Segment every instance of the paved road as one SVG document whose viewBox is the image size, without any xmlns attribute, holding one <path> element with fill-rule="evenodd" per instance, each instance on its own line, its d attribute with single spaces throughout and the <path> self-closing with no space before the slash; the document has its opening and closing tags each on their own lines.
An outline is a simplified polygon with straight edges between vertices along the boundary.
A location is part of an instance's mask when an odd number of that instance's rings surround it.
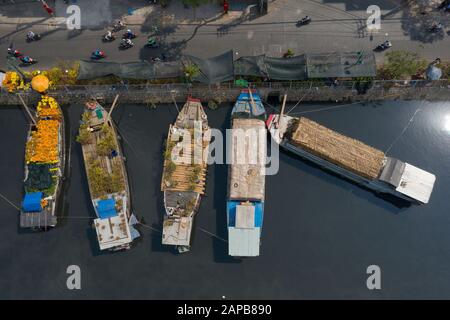
<svg viewBox="0 0 450 320">
<path fill-rule="evenodd" d="M 49 26 L 47 20 L 32 26 L 33 30 L 44 34 L 44 38 L 39 42 L 27 44 L 24 40 L 26 32 L 31 28 L 24 25 L 0 24 L 0 52 L 5 52 L 11 42 L 21 51 L 40 61 L 38 67 L 46 67 L 58 60 L 74 60 L 84 58 L 89 58 L 90 52 L 97 48 L 106 51 L 109 61 L 125 62 L 151 58 L 165 52 L 167 56 L 175 59 L 181 54 L 190 54 L 202 57 L 211 57 L 231 49 L 236 50 L 236 56 L 264 54 L 279 56 L 289 48 L 293 49 L 297 54 L 307 52 L 322 52 L 360 50 L 371 50 L 379 43 L 385 40 L 387 33 L 395 48 L 414 51 L 430 59 L 438 57 L 450 60 L 450 37 L 446 34 L 432 36 L 422 30 L 426 24 L 437 19 L 443 19 L 440 13 L 431 13 L 413 21 L 406 18 L 403 8 L 398 4 L 402 1 L 381 1 L 380 5 L 384 18 L 380 32 L 369 35 L 363 26 L 368 16 L 365 4 L 355 8 L 337 0 L 276 0 L 271 7 L 271 14 L 266 16 L 229 27 L 227 34 L 218 34 L 217 29 L 221 26 L 214 22 L 200 26 L 196 23 L 188 24 L 178 24 L 171 22 L 161 25 L 163 34 L 161 49 L 143 49 L 149 28 L 154 22 L 152 17 L 132 27 L 139 35 L 134 48 L 124 51 L 118 50 L 119 40 L 106 44 L 101 41 L 105 28 L 84 29 L 80 31 L 69 31 L 63 27 Z M 310 15 L 313 20 L 312 24 L 299 28 L 295 27 L 295 20 L 305 15 Z M 0 65 L 5 65 L 5 56 L 0 56 Z M 377 59 L 382 60 L 383 56 L 377 53 Z M 424 24 L 420 30 L 420 23 Z"/>
</svg>

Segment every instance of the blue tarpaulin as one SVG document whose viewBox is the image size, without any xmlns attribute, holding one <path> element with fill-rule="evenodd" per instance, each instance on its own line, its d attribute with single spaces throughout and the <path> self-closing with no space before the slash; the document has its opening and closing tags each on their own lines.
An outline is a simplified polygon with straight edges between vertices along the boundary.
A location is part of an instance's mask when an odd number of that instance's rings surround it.
<svg viewBox="0 0 450 320">
<path fill-rule="evenodd" d="M 117 216 L 117 213 L 115 207 L 115 200 L 113 199 L 105 199 L 107 200 L 102 200 L 98 201 L 97 206 L 97 211 L 100 219 L 106 219 L 112 217 Z"/>
<path fill-rule="evenodd" d="M 23 201 L 22 208 L 24 212 L 40 212 L 42 211 L 41 202 L 43 196 L 43 192 L 35 192 L 31 193 L 26 193 Z"/>
<path fill-rule="evenodd" d="M 240 204 L 242 202 L 240 201 L 228 201 L 227 203 L 228 221 L 228 227 L 235 227 L 236 225 L 236 206 Z M 263 202 L 251 202 L 255 209 L 254 224 L 254 228 L 261 227 L 262 227 L 263 219 Z"/>
</svg>

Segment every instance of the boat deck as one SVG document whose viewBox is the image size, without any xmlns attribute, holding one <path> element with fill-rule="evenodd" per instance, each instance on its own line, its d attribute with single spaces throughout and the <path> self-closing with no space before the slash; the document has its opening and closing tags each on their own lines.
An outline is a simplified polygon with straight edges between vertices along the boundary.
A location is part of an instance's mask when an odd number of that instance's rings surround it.
<svg viewBox="0 0 450 320">
<path fill-rule="evenodd" d="M 252 200 L 260 200 L 264 199 L 265 189 L 265 175 L 266 140 L 267 138 L 264 121 L 257 119 L 247 119 L 237 118 L 232 121 L 233 136 L 230 149 L 232 153 L 230 171 L 229 199 Z"/>
</svg>

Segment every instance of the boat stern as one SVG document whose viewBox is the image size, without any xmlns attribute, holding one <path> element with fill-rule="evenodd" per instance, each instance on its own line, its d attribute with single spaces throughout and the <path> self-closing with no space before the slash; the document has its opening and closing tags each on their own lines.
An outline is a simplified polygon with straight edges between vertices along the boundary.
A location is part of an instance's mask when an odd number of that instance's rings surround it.
<svg viewBox="0 0 450 320">
<path fill-rule="evenodd" d="M 263 213 L 263 202 L 252 202 L 228 201 L 227 206 L 228 230 L 228 252 L 230 256 L 239 257 L 252 257 L 259 256 L 260 252 L 260 240 L 262 227 Z"/>
</svg>

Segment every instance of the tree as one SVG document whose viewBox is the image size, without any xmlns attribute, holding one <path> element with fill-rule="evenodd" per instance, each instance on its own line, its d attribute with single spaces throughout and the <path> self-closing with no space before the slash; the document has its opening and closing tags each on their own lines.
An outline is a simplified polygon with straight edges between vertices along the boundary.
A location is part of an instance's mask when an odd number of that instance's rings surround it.
<svg viewBox="0 0 450 320">
<path fill-rule="evenodd" d="M 193 78 L 194 78 L 199 75 L 200 71 L 199 67 L 196 64 L 189 62 L 188 63 L 184 65 L 184 69 L 183 70 L 186 77 L 189 82 L 192 82 Z"/>
<path fill-rule="evenodd" d="M 196 17 L 196 10 L 199 6 L 207 3 L 211 1 L 212 0 L 182 0 L 182 2 L 184 5 L 191 6 L 193 10 L 194 20 Z"/>
<path fill-rule="evenodd" d="M 426 68 L 427 62 L 421 57 L 417 53 L 400 50 L 397 50 L 386 53 L 387 60 L 384 64 L 380 70 L 381 76 L 385 79 L 400 79 L 409 78 L 413 75 Z"/>
</svg>

